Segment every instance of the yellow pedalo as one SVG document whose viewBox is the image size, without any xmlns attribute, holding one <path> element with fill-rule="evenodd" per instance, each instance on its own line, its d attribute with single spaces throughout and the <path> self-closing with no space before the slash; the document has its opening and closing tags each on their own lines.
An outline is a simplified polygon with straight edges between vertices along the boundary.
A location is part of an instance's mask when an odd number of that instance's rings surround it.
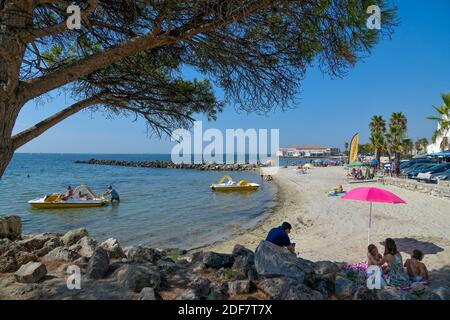
<svg viewBox="0 0 450 320">
<path fill-rule="evenodd" d="M 231 177 L 228 175 L 224 175 L 218 182 L 211 185 L 210 188 L 214 191 L 254 191 L 258 189 L 259 188 L 259 184 L 248 182 L 244 180 L 241 180 L 238 182 L 233 181 Z"/>
<path fill-rule="evenodd" d="M 82 185 L 74 189 L 74 197 L 68 198 L 70 199 L 63 200 L 63 194 L 59 193 L 55 193 L 47 195 L 46 196 L 28 201 L 31 207 L 35 209 L 56 209 L 75 208 L 98 207 L 108 204 L 110 201 L 106 198 L 97 196 L 87 185 Z"/>
</svg>

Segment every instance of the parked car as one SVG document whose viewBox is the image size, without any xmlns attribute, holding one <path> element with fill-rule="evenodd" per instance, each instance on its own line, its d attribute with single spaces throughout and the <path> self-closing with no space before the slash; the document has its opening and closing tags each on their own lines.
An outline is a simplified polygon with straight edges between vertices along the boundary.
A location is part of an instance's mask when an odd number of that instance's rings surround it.
<svg viewBox="0 0 450 320">
<path fill-rule="evenodd" d="M 423 168 L 427 168 L 432 166 L 435 164 L 425 163 L 427 164 L 419 163 L 418 163 L 402 171 L 402 173 L 407 174 L 408 174 L 416 170 L 422 169 Z"/>
<path fill-rule="evenodd" d="M 419 173 L 426 172 L 430 169 L 434 167 L 436 165 L 434 164 L 427 164 L 417 167 L 417 168 L 412 170 L 407 173 L 408 174 L 408 178 L 415 178 Z"/>
<path fill-rule="evenodd" d="M 444 172 L 450 169 L 450 163 L 444 163 L 437 165 L 429 169 L 425 172 L 422 172 L 417 175 L 416 179 L 419 180 L 429 181 L 432 175 L 438 173 Z"/>
<path fill-rule="evenodd" d="M 433 174 L 430 178 L 430 182 L 435 183 L 437 183 L 442 180 L 450 180 L 450 168 L 448 171 Z"/>
</svg>

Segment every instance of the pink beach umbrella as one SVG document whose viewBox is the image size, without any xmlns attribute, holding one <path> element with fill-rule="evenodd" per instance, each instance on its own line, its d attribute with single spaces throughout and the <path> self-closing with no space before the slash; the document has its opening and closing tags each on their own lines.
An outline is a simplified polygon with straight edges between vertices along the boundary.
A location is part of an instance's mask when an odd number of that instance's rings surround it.
<svg viewBox="0 0 450 320">
<path fill-rule="evenodd" d="M 372 202 L 378 202 L 396 204 L 405 204 L 406 202 L 394 194 L 386 190 L 381 189 L 373 187 L 361 187 L 359 188 L 355 188 L 348 192 L 343 196 L 340 197 L 345 200 L 352 200 L 370 202 L 370 210 L 368 232 L 368 244 L 370 244 L 370 234 L 372 218 L 371 219 L 372 211 Z"/>
</svg>

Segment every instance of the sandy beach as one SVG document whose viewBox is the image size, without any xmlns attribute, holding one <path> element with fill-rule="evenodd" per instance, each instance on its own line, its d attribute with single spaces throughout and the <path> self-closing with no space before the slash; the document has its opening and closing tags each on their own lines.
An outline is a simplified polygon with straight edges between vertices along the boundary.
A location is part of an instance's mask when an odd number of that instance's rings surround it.
<svg viewBox="0 0 450 320">
<path fill-rule="evenodd" d="M 278 204 L 263 222 L 248 232 L 239 234 L 227 240 L 208 247 L 207 249 L 219 252 L 230 252 L 236 243 L 244 245 L 253 250 L 272 227 L 280 225 L 285 220 L 293 225 L 291 240 L 296 243 L 296 250 L 299 256 L 313 261 L 328 260 L 353 263 L 365 260 L 366 255 L 369 203 L 346 201 L 336 197 L 328 197 L 326 193 L 341 183 L 346 191 L 358 186 L 377 186 L 391 191 L 406 201 L 406 205 L 396 205 L 377 203 L 373 205 L 371 240 L 383 252 L 382 241 L 388 237 L 394 238 L 402 254 L 404 260 L 409 257 L 411 251 L 417 248 L 425 253 L 424 261 L 435 278 L 450 283 L 450 201 L 424 194 L 378 183 L 351 185 L 346 183 L 346 170 L 342 167 L 313 168 L 309 174 L 298 174 L 293 167 L 281 169 L 274 179 L 279 188 L 278 197 Z"/>
</svg>

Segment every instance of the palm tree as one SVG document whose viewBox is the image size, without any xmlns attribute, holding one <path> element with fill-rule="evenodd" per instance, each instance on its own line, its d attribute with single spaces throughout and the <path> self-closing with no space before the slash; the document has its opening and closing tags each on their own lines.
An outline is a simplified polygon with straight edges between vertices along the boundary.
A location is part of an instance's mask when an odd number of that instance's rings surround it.
<svg viewBox="0 0 450 320">
<path fill-rule="evenodd" d="M 407 120 L 405 116 L 402 112 L 394 112 L 391 116 L 389 124 L 389 129 L 386 135 L 387 148 L 391 159 L 394 156 L 395 160 L 396 167 L 398 167 L 400 163 L 400 156 L 405 153 L 408 147 L 408 143 L 405 143 L 406 138 L 407 126 Z"/>
<path fill-rule="evenodd" d="M 374 115 L 371 119 L 369 126 L 372 133 L 375 132 L 385 132 L 386 128 L 386 123 L 382 116 L 380 115 Z"/>
<path fill-rule="evenodd" d="M 427 147 L 429 144 L 428 139 L 426 138 L 421 138 L 417 140 L 414 145 L 415 145 L 415 149 L 416 149 L 418 153 L 426 153 L 427 151 Z"/>
<path fill-rule="evenodd" d="M 345 154 L 348 155 L 348 151 L 349 143 L 347 142 L 346 141 L 344 147 L 345 145 Z"/>
<path fill-rule="evenodd" d="M 385 149 L 385 137 L 384 137 L 386 129 L 386 122 L 380 114 L 373 116 L 369 125 L 371 131 L 370 142 L 375 153 L 375 159 L 376 157 L 378 168 L 380 165 L 380 158 L 382 153 Z"/>
<path fill-rule="evenodd" d="M 404 154 L 411 155 L 412 155 L 413 151 L 415 147 L 415 146 L 412 140 L 410 139 L 404 139 L 402 143 L 403 145 Z"/>
<path fill-rule="evenodd" d="M 428 116 L 427 119 L 436 121 L 438 122 L 438 126 L 437 130 L 433 133 L 432 140 L 435 144 L 440 137 L 443 140 L 440 143 L 440 147 L 441 151 L 445 151 L 446 149 L 450 147 L 450 142 L 448 136 L 449 131 L 450 133 L 450 91 L 449 93 L 441 95 L 442 99 L 444 103 L 442 106 L 432 106 L 437 112 L 439 116 Z"/>
</svg>

